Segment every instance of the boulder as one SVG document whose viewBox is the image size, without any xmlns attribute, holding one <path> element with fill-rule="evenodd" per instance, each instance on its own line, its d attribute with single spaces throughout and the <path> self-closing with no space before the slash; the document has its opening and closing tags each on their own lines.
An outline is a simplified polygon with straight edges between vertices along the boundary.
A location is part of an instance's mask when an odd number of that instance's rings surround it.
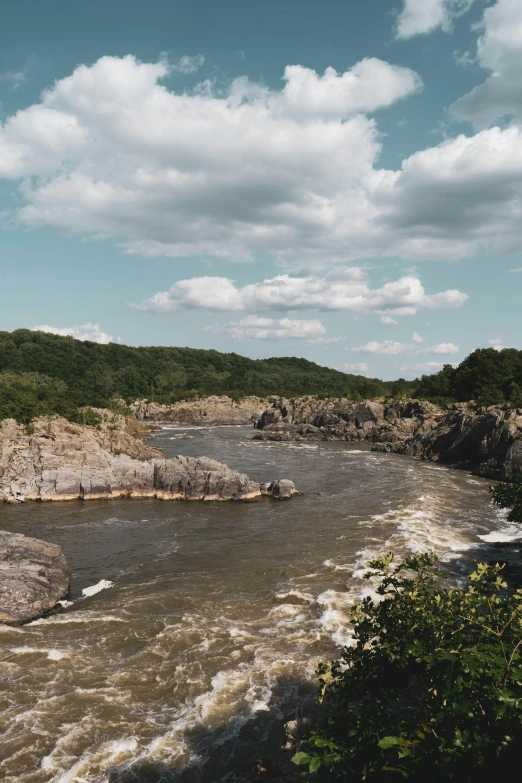
<svg viewBox="0 0 522 783">
<path fill-rule="evenodd" d="M 38 618 L 53 609 L 59 600 L 68 595 L 71 574 L 60 546 L 19 534 L 0 531 L 0 622 L 11 624 L 19 624 Z"/>
</svg>

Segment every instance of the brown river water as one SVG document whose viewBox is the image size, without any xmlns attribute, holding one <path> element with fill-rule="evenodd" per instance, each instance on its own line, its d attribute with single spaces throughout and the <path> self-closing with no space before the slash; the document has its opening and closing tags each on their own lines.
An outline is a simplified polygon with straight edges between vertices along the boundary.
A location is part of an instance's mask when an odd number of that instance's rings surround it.
<svg viewBox="0 0 522 783">
<path fill-rule="evenodd" d="M 170 454 L 215 457 L 259 481 L 287 477 L 307 493 L 284 503 L 265 498 L 256 503 L 191 503 L 129 500 L 0 506 L 0 527 L 61 544 L 73 572 L 71 602 L 56 614 L 16 629 L 0 625 L 0 779 L 6 783 L 117 783 L 175 781 L 207 783 L 244 780 L 239 771 L 250 759 L 274 752 L 283 742 L 282 723 L 297 716 L 314 694 L 314 670 L 318 661 L 331 659 L 348 640 L 347 615 L 350 606 L 372 587 L 361 579 L 367 560 L 393 549 L 397 554 L 434 550 L 450 562 L 458 575 L 475 558 L 514 538 L 519 533 L 489 501 L 488 482 L 461 472 L 395 455 L 374 453 L 359 445 L 340 443 L 268 443 L 252 441 L 253 430 L 245 427 L 213 428 L 167 428 L 152 440 Z"/>
</svg>

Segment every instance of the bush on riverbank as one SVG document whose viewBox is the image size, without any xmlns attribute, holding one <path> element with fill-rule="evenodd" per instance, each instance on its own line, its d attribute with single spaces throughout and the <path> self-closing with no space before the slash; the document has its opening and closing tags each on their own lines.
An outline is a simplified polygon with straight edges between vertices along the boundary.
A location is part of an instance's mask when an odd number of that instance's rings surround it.
<svg viewBox="0 0 522 783">
<path fill-rule="evenodd" d="M 367 597 L 353 613 L 353 646 L 345 648 L 339 661 L 318 666 L 324 719 L 309 736 L 304 747 L 294 757 L 294 761 L 325 780 L 383 781 L 404 780 L 477 782 L 494 773 L 506 774 L 522 736 L 522 590 L 510 594 L 502 577 L 502 567 L 477 564 L 465 589 L 453 589 L 440 582 L 449 575 L 436 566 L 437 557 L 427 554 L 408 558 L 395 566 L 392 554 L 370 563 L 368 578 L 377 579 L 379 600 Z"/>
</svg>

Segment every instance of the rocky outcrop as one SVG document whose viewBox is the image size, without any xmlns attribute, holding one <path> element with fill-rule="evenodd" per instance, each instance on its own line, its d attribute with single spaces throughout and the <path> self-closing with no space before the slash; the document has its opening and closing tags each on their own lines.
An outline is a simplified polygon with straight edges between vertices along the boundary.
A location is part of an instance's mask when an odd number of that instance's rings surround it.
<svg viewBox="0 0 522 783">
<path fill-rule="evenodd" d="M 257 431 L 255 438 L 263 440 L 336 440 L 382 442 L 387 443 L 402 441 L 415 435 L 420 432 L 429 432 L 444 413 L 440 408 L 430 403 L 414 401 L 403 402 L 387 405 L 374 401 L 355 402 L 342 399 L 320 400 L 313 398 L 302 398 L 294 400 L 281 400 L 266 410 L 255 424 Z"/>
<path fill-rule="evenodd" d="M 11 624 L 20 624 L 37 618 L 53 609 L 59 600 L 66 597 L 69 590 L 71 574 L 60 546 L 18 534 L 0 531 L 0 622 Z"/>
<path fill-rule="evenodd" d="M 13 502 L 31 500 L 104 499 L 122 497 L 158 498 L 166 500 L 249 500 L 267 493 L 277 498 L 281 497 L 280 482 L 274 482 L 270 489 L 252 481 L 248 477 L 214 460 L 179 456 L 172 459 L 165 459 L 160 452 L 121 432 L 103 431 L 72 424 L 59 417 L 50 417 L 34 421 L 34 432 L 29 434 L 13 420 L 0 421 L 0 500 Z"/>
<path fill-rule="evenodd" d="M 249 397 L 237 402 L 226 396 L 210 396 L 202 399 L 183 401 L 170 405 L 165 405 L 145 400 L 137 401 L 130 406 L 138 420 L 148 424 L 161 423 L 168 423 L 182 425 L 210 426 L 231 425 L 247 425 L 251 424 L 260 417 L 268 403 L 257 397 Z"/>
<path fill-rule="evenodd" d="M 477 475 L 505 481 L 512 481 L 522 474 L 522 410 L 518 409 L 505 410 L 492 408 L 487 413 L 479 415 L 470 413 L 465 406 L 455 406 L 446 416 L 442 417 L 428 433 L 419 433 L 402 443 L 394 444 L 391 449 L 396 453 L 420 457 L 471 470 Z"/>
<path fill-rule="evenodd" d="M 300 440 L 340 440 L 372 443 L 374 449 L 419 457 L 465 468 L 485 477 L 510 481 L 522 472 L 522 410 L 490 408 L 486 412 L 476 413 L 466 404 L 456 404 L 445 410 L 431 403 L 414 400 L 392 402 L 388 405 L 375 401 L 353 402 L 346 400 L 319 400 L 312 398 L 281 400 L 265 410 L 256 424 L 256 439 L 281 441 Z"/>
</svg>

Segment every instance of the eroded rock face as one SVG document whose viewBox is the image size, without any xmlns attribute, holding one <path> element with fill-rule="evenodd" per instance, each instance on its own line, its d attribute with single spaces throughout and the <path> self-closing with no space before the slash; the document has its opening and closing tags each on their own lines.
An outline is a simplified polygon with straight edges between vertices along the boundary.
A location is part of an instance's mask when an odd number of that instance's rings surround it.
<svg viewBox="0 0 522 783">
<path fill-rule="evenodd" d="M 171 500 L 249 500 L 262 496 L 260 484 L 223 464 L 205 457 L 193 458 L 179 456 L 172 459 L 164 459 L 160 452 L 121 432 L 101 432 L 89 427 L 73 425 L 57 416 L 36 421 L 31 436 L 13 420 L 0 421 L 0 500 L 12 502 L 31 500 L 109 499 L 123 496 Z M 274 483 L 274 491 L 267 494 L 280 497 Z M 142 455 L 137 460 L 135 454 Z"/>
<path fill-rule="evenodd" d="M 372 401 L 354 402 L 343 400 L 317 400 L 313 398 L 282 400 L 265 410 L 255 425 L 258 431 L 255 439 L 281 441 L 302 440 L 340 440 L 372 443 L 374 449 L 419 457 L 467 468 L 484 477 L 510 481 L 522 472 L 522 409 L 504 410 L 493 408 L 482 414 L 473 413 L 466 404 L 454 404 L 448 411 L 428 402 L 413 400 L 397 402 L 387 405 Z"/>
<path fill-rule="evenodd" d="M 148 423 L 170 423 L 182 425 L 206 425 L 210 426 L 229 425 L 246 425 L 251 424 L 260 417 L 266 407 L 266 402 L 257 397 L 249 397 L 237 402 L 226 396 L 210 396 L 204 399 L 188 401 L 181 401 L 172 405 L 165 405 L 145 400 L 138 401 L 130 406 L 138 420 Z"/>
<path fill-rule="evenodd" d="M 0 531 L 0 622 L 12 624 L 20 624 L 37 618 L 54 608 L 59 600 L 66 597 L 69 590 L 71 574 L 60 546 L 42 541 L 19 534 Z"/>
</svg>

